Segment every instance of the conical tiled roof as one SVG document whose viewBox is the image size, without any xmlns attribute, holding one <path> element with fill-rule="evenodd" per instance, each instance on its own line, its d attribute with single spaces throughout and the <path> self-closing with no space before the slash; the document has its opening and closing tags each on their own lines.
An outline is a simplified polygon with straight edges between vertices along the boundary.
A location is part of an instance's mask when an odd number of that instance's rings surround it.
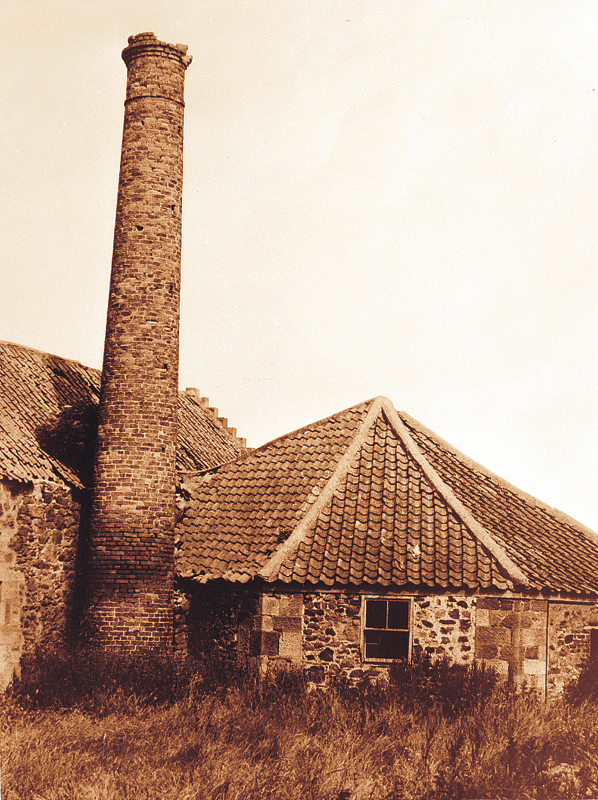
<svg viewBox="0 0 598 800">
<path fill-rule="evenodd" d="M 179 528 L 178 574 L 201 582 L 219 578 L 242 582 L 256 577 L 284 583 L 367 586 L 413 586 L 461 589 L 505 589 L 517 587 L 589 594 L 598 592 L 598 540 L 595 535 L 479 467 L 403 413 L 399 414 L 387 398 L 375 398 L 278 439 L 198 479 Z"/>
<path fill-rule="evenodd" d="M 76 465 L 77 461 L 62 457 L 60 448 L 52 448 L 52 428 L 63 419 L 63 430 L 71 423 L 81 424 L 76 411 L 98 405 L 101 372 L 73 361 L 8 342 L 0 342 L 0 477 L 21 481 L 37 480 L 60 481 L 81 487 L 86 479 Z M 209 409 L 204 408 L 199 400 L 189 393 L 180 393 L 177 457 L 178 471 L 205 470 L 236 457 L 245 450 L 235 436 L 231 436 Z"/>
</svg>

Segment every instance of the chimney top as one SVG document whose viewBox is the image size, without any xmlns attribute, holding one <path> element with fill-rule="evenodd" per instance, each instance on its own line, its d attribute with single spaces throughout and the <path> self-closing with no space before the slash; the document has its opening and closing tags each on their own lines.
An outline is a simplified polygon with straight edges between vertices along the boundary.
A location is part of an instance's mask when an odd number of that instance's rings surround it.
<svg viewBox="0 0 598 800">
<path fill-rule="evenodd" d="M 191 62 L 193 57 L 186 55 L 189 46 L 177 43 L 175 44 L 159 41 L 154 32 L 143 32 L 128 37 L 128 46 L 123 51 L 122 56 L 125 63 L 139 55 L 143 52 L 153 52 L 154 54 L 179 59 L 186 69 Z"/>
</svg>

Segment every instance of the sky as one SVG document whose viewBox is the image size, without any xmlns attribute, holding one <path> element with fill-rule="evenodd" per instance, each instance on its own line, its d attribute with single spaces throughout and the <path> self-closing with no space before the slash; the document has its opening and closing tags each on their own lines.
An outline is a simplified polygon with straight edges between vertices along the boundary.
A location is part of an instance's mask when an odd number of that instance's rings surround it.
<svg viewBox="0 0 598 800">
<path fill-rule="evenodd" d="M 193 61 L 186 74 L 180 387 L 197 387 L 252 447 L 377 395 L 383 395 L 472 458 L 515 485 L 598 531 L 598 273 L 598 5 L 592 0 L 317 0 L 103 0 L 3 0 L 1 9 L 0 94 L 2 285 L 0 296 L 0 338 L 101 368 L 127 70 L 120 56 L 129 35 L 151 30 L 162 40 L 187 44 Z"/>
</svg>

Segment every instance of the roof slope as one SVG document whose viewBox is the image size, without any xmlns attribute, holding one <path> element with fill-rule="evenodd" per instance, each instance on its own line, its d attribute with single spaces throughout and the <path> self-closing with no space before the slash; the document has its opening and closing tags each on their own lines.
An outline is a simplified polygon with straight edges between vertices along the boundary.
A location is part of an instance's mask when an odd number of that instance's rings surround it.
<svg viewBox="0 0 598 800">
<path fill-rule="evenodd" d="M 525 587 L 573 593 L 598 593 L 598 538 L 475 464 L 403 413 L 399 414 L 387 398 L 375 398 L 280 438 L 198 479 L 180 524 L 177 569 L 179 575 L 203 581 L 220 578 L 239 582 L 262 576 L 265 580 L 304 584 L 402 586 L 475 589 Z"/>
<path fill-rule="evenodd" d="M 81 459 L 89 461 L 88 454 L 82 452 L 80 459 L 59 446 L 57 440 L 65 434 L 72 436 L 71 449 L 84 448 L 87 433 L 83 428 L 90 423 L 87 411 L 98 405 L 100 384 L 100 372 L 73 361 L 8 342 L 0 342 L 0 476 L 19 481 L 35 480 L 64 481 L 80 488 L 86 481 Z M 243 451 L 243 447 L 193 395 L 179 393 L 179 440 L 177 450 L 177 468 L 182 471 L 205 470 L 236 457 Z"/>
<path fill-rule="evenodd" d="M 475 511 L 476 518 L 494 540 L 525 573 L 531 584 L 558 591 L 578 593 L 595 593 L 598 589 L 598 537 L 594 532 L 539 500 L 523 492 L 465 456 L 408 415 L 401 411 L 400 416 L 421 452 L 459 499 Z"/>
<path fill-rule="evenodd" d="M 281 541 L 285 541 L 304 516 L 305 511 L 333 476 L 345 449 L 351 444 L 367 415 L 369 404 L 365 403 L 276 440 L 252 452 L 249 456 L 225 465 L 217 473 L 210 473 L 199 479 L 190 505 L 179 528 L 182 541 L 180 568 L 181 574 L 203 576 L 207 578 L 225 576 L 232 580 L 249 580 L 264 566 Z"/>
</svg>

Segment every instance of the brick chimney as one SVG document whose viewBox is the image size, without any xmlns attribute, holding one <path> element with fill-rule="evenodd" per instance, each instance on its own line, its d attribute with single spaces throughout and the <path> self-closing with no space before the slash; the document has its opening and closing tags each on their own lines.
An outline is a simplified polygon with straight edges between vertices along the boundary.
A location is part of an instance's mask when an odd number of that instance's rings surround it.
<svg viewBox="0 0 598 800">
<path fill-rule="evenodd" d="M 102 376 L 98 437 L 90 523 L 86 613 L 83 621 L 91 638 L 104 649 L 126 652 L 169 647 L 172 639 L 172 603 L 175 508 L 175 473 L 178 384 L 178 337 L 179 333 L 184 87 L 185 71 L 191 61 L 185 45 L 161 43 L 152 32 L 130 37 L 122 56 L 127 68 L 127 85 L 108 312 Z"/>
</svg>

